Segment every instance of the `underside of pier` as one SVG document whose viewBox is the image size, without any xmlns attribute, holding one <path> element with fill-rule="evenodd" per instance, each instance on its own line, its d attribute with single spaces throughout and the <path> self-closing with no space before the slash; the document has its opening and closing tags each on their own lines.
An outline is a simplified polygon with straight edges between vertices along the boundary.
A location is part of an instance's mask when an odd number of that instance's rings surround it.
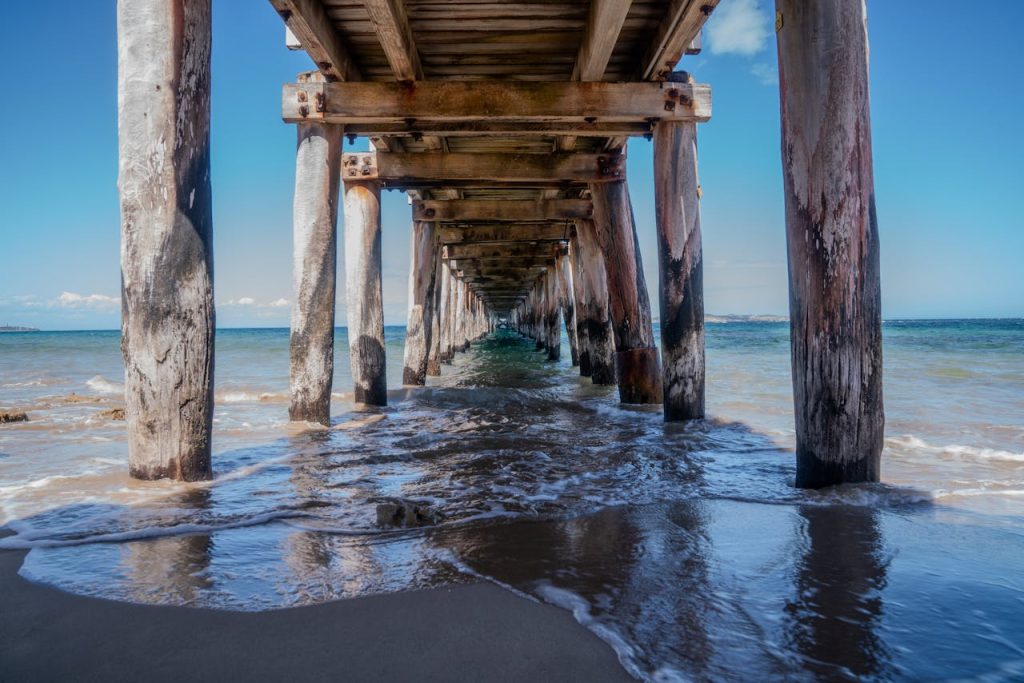
<svg viewBox="0 0 1024 683">
<path fill-rule="evenodd" d="M 338 215 L 343 214 L 348 336 L 356 402 L 372 406 L 387 402 L 381 279 L 381 190 L 402 190 L 410 195 L 412 232 L 408 327 L 402 377 L 406 384 L 422 384 L 456 353 L 501 323 L 531 337 L 552 361 L 559 358 L 563 323 L 574 364 L 596 383 L 616 384 L 623 403 L 661 404 L 668 421 L 704 418 L 704 310 L 697 125 L 711 118 L 711 89 L 676 67 L 685 54 L 700 52 L 701 31 L 719 0 L 560 0 L 517 3 L 465 0 L 269 0 L 284 21 L 287 47 L 307 52 L 314 68 L 283 87 L 282 117 L 297 128 L 290 415 L 293 420 L 330 421 Z M 877 249 L 873 210 L 864 0 L 777 0 L 789 249 L 799 485 L 877 479 L 882 424 Z M 124 0 L 120 5 L 122 191 L 127 245 L 156 249 L 127 225 L 151 208 L 131 182 L 147 180 L 132 159 L 158 131 L 124 116 L 150 106 L 168 126 L 192 116 L 195 140 L 168 129 L 178 151 L 165 168 L 176 192 L 162 196 L 172 252 L 189 287 L 168 290 L 163 311 L 130 309 L 146 295 L 130 291 L 136 280 L 147 286 L 165 276 L 128 250 L 124 256 L 129 406 L 145 418 L 149 406 L 179 405 L 172 439 L 160 441 L 161 464 L 132 460 L 138 476 L 208 477 L 213 310 L 208 232 L 195 243 L 187 227 L 208 227 L 209 0 L 186 0 L 178 13 L 168 0 Z M 625 164 L 629 138 L 653 139 L 661 353 L 656 342 Z M 165 396 L 168 380 L 139 359 L 153 353 L 155 320 L 169 328 L 155 335 L 158 344 L 186 327 L 193 345 L 186 380 Z M 128 418 L 136 453 L 153 444 L 152 420 Z M 148 90 L 153 72 L 131 73 L 138 59 L 165 66 L 167 90 Z M 166 218 L 197 183 L 207 190 L 184 213 L 189 226 Z M 342 137 L 368 139 L 365 152 L 342 153 Z"/>
</svg>

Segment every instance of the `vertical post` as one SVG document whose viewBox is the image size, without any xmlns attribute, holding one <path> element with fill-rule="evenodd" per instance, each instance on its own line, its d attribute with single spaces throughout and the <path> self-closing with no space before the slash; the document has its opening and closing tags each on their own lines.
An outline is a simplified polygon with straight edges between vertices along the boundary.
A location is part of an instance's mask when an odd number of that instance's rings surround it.
<svg viewBox="0 0 1024 683">
<path fill-rule="evenodd" d="M 578 230 L 574 228 L 573 235 L 570 245 L 570 265 L 572 274 L 574 305 L 574 319 L 577 342 L 579 367 L 580 376 L 590 377 L 592 373 L 588 335 L 585 316 L 587 295 L 582 275 L 583 266 L 578 241 Z"/>
<path fill-rule="evenodd" d="M 430 319 L 431 332 L 430 337 L 430 347 L 427 366 L 427 376 L 441 376 L 441 363 L 442 339 L 441 324 L 443 312 L 444 292 L 444 262 L 440 245 L 435 245 L 432 253 L 434 276 L 434 282 L 432 296 L 433 301 Z"/>
<path fill-rule="evenodd" d="M 579 220 L 577 224 L 577 245 L 579 249 L 582 275 L 581 281 L 587 294 L 586 303 L 583 316 L 590 360 L 592 383 L 604 385 L 615 384 L 615 355 L 614 338 L 610 322 L 607 271 L 594 224 L 591 220 Z"/>
<path fill-rule="evenodd" d="M 570 347 L 571 362 L 572 366 L 579 366 L 579 351 L 576 331 L 575 316 L 574 282 L 572 278 L 570 260 L 567 249 L 562 248 L 558 253 L 556 260 L 556 269 L 558 276 L 559 303 Z"/>
<path fill-rule="evenodd" d="M 172 3 L 161 0 L 122 0 L 117 4 L 118 72 L 119 191 L 121 211 L 122 333 L 130 476 L 141 479 L 173 478 L 188 481 L 210 479 L 215 317 L 213 300 L 212 201 L 210 177 L 210 88 L 211 0 L 194 0 Z"/>
<path fill-rule="evenodd" d="M 403 383 L 407 385 L 424 385 L 427 373 L 428 359 L 431 346 L 435 276 L 435 226 L 434 222 L 414 221 L 412 235 L 409 287 L 409 308 L 404 353 Z"/>
<path fill-rule="evenodd" d="M 659 255 L 660 307 L 664 399 L 663 406 L 665 421 L 673 421 L 703 418 L 705 413 L 705 356 L 702 251 L 696 152 L 696 123 L 658 123 L 654 133 L 654 178 L 656 218 Z"/>
<path fill-rule="evenodd" d="M 619 387 L 620 400 L 624 403 L 662 403 L 662 381 L 657 349 L 654 345 L 649 297 L 643 272 L 641 255 L 638 247 L 634 219 L 626 181 L 591 184 L 594 209 L 594 221 L 605 262 L 609 296 L 609 306 L 616 348 L 616 377 Z"/>
<path fill-rule="evenodd" d="M 376 180 L 347 180 L 343 182 L 344 191 L 346 294 L 351 371 L 354 384 L 354 398 L 356 403 L 379 406 L 387 404 L 386 365 L 384 340 L 381 271 L 380 185 Z"/>
<path fill-rule="evenodd" d="M 878 481 L 884 428 L 878 227 L 875 210 L 870 127 L 866 14 L 864 0 L 819 0 L 810 4 L 797 0 L 777 0 L 783 170 L 785 189 L 790 295 L 791 346 L 796 426 L 797 486 L 812 488 L 842 483 Z"/>
<path fill-rule="evenodd" d="M 342 126 L 319 123 L 300 123 L 297 127 L 296 175 L 293 214 L 293 287 L 294 301 L 291 318 L 290 353 L 290 391 L 289 418 L 294 421 L 305 421 L 329 424 L 333 374 L 337 251 L 337 218 Z"/>
<path fill-rule="evenodd" d="M 559 283 L 557 267 L 553 265 L 548 267 L 544 278 L 544 337 L 548 360 L 559 360 L 561 345 L 560 328 L 561 318 Z"/>
</svg>

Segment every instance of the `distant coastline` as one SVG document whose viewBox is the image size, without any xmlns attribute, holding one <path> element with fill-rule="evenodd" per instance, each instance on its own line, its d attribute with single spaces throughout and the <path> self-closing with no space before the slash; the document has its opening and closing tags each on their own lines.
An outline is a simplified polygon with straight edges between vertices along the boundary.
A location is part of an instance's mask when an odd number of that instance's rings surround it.
<svg viewBox="0 0 1024 683">
<path fill-rule="evenodd" d="M 5 332 L 36 332 L 41 331 L 37 328 L 26 327 L 20 326 L 14 326 L 4 325 L 0 327 L 0 333 Z"/>
</svg>

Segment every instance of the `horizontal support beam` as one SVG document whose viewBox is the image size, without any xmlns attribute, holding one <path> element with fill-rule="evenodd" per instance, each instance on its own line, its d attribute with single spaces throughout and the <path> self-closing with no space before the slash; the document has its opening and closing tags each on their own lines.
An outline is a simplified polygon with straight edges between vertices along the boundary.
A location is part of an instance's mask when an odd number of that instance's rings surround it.
<svg viewBox="0 0 1024 683">
<path fill-rule="evenodd" d="M 492 226 L 453 228 L 444 227 L 439 230 L 439 241 L 443 244 L 462 244 L 478 242 L 521 242 L 544 241 L 558 241 L 567 240 L 569 231 L 564 225 L 545 225 L 539 226 L 517 225 L 496 225 Z"/>
<path fill-rule="evenodd" d="M 554 258 L 548 257 L 524 257 L 500 258 L 489 258 L 447 259 L 456 263 L 458 268 L 462 269 L 473 268 L 482 270 L 489 268 L 514 269 L 529 269 L 535 267 L 552 267 L 556 264 Z"/>
<path fill-rule="evenodd" d="M 270 0 L 272 5 L 285 22 L 287 28 L 329 81 L 361 81 L 361 74 L 353 61 L 320 0 Z"/>
<path fill-rule="evenodd" d="M 475 181 L 520 183 L 541 182 L 577 182 L 590 183 L 615 181 L 625 177 L 625 156 L 621 154 L 579 154 L 573 153 L 539 154 L 485 153 L 480 154 L 435 152 L 405 153 L 368 151 L 342 154 L 342 180 L 382 180 L 390 187 L 403 187 L 410 183 L 425 182 Z"/>
<path fill-rule="evenodd" d="M 425 200 L 413 202 L 413 219 L 427 221 L 523 221 L 566 220 L 592 218 L 593 214 L 592 203 L 588 200 L 577 199 L 547 200 L 471 200 L 437 201 Z"/>
<path fill-rule="evenodd" d="M 552 257 L 566 252 L 567 248 L 556 243 L 550 242 L 531 243 L 513 242 L 514 243 L 455 244 L 445 245 L 443 254 L 444 258 L 454 259 L 495 258 L 511 259 L 528 257 L 529 258 L 543 258 Z"/>
<path fill-rule="evenodd" d="M 630 137 L 651 136 L 656 122 L 582 122 L 564 121 L 542 122 L 517 122 L 482 120 L 464 121 L 432 121 L 411 120 L 407 122 L 353 124 L 345 125 L 345 133 L 350 136 L 386 136 L 418 139 L 429 136 L 460 137 L 472 136 L 505 137 L 554 137 L 564 135 L 580 137 Z"/>
<path fill-rule="evenodd" d="M 388 124 L 427 125 L 433 121 L 483 121 L 515 123 L 566 122 L 617 122 L 649 123 L 653 121 L 706 122 L 711 116 L 711 86 L 701 84 L 631 82 L 623 83 L 602 82 L 460 81 L 295 83 L 283 86 L 282 115 L 285 121 L 293 123 L 311 119 L 340 124 Z"/>
</svg>

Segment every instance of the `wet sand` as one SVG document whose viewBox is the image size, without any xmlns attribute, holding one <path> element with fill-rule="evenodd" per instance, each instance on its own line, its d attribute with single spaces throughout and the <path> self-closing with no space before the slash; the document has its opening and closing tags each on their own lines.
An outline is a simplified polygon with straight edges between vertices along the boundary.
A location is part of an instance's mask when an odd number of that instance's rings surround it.
<svg viewBox="0 0 1024 683">
<path fill-rule="evenodd" d="M 488 583 L 366 597 L 295 608 L 254 613 L 130 604 L 77 596 L 26 581 L 16 574 L 26 553 L 0 550 L 0 681 L 71 680 L 133 681 L 228 680 L 267 681 L 306 680 L 631 681 L 608 646 L 577 623 L 567 611 L 529 601 Z"/>
</svg>

